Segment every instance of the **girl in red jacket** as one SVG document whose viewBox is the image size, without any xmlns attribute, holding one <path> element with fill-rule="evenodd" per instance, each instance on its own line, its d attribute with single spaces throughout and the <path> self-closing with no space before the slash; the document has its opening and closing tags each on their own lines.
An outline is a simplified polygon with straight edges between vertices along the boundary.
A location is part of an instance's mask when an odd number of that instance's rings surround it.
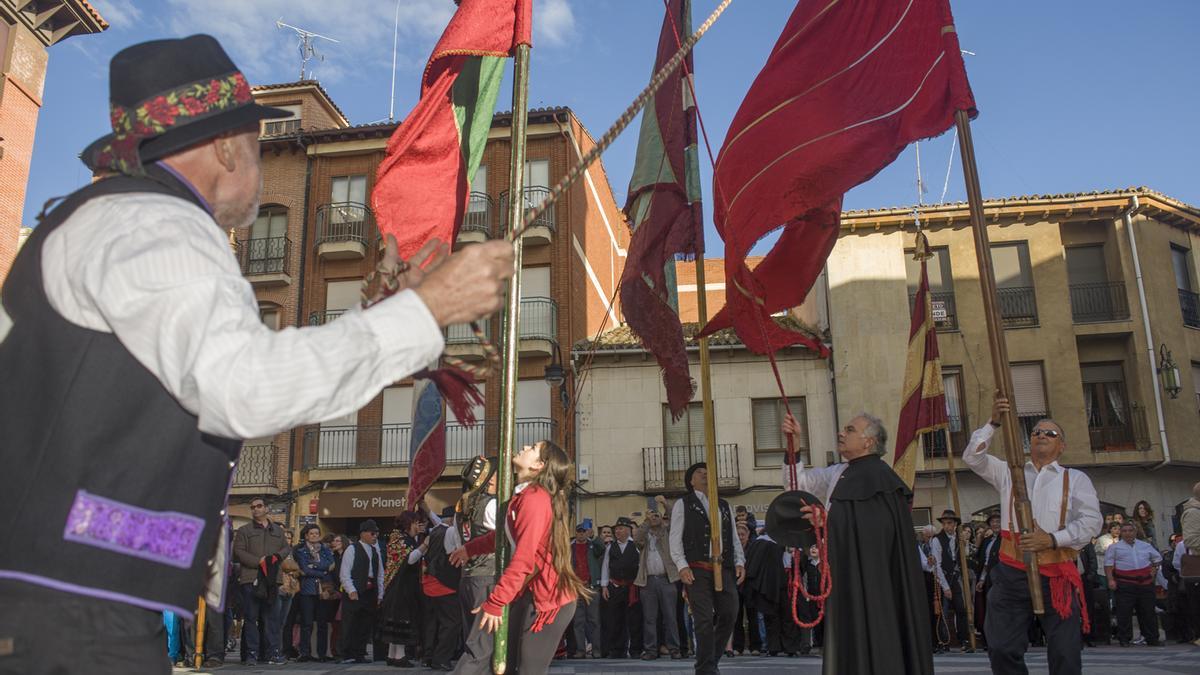
<svg viewBox="0 0 1200 675">
<path fill-rule="evenodd" d="M 512 459 L 517 482 L 505 516 L 505 530 L 514 546 L 511 561 L 486 601 L 473 612 L 480 614 L 480 627 L 491 633 L 499 627 L 503 608 L 511 605 L 510 614 L 523 627 L 519 648 L 519 673 L 545 673 L 567 626 L 573 618 L 576 600 L 588 600 L 591 593 L 576 575 L 571 567 L 568 494 L 573 481 L 574 469 L 565 452 L 550 441 L 540 441 L 519 450 Z M 495 546 L 494 534 L 473 540 L 466 545 L 470 555 L 484 553 Z"/>
</svg>

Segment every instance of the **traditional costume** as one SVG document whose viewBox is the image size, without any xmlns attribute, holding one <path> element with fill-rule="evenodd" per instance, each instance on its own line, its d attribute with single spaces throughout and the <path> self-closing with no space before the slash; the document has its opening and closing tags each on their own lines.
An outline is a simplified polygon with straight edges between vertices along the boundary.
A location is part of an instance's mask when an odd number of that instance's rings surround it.
<svg viewBox="0 0 1200 675">
<path fill-rule="evenodd" d="M 1110 577 L 1116 580 L 1115 599 L 1115 609 L 1118 639 L 1123 646 L 1128 646 L 1132 640 L 1132 617 L 1136 609 L 1140 630 L 1148 645 L 1155 646 L 1159 644 L 1158 620 L 1155 607 L 1155 578 L 1157 570 L 1164 558 L 1150 543 L 1136 538 L 1131 545 L 1122 539 L 1115 542 L 1105 550 L 1104 561 L 1106 571 L 1111 568 Z"/>
<path fill-rule="evenodd" d="M 342 608 L 343 625 L 342 640 L 339 650 L 344 662 L 369 662 L 366 656 L 366 645 L 373 640 L 381 597 L 386 586 L 385 577 L 385 558 L 377 540 L 375 544 L 367 544 L 360 539 L 348 547 L 343 554 L 340 571 L 340 579 L 345 595 Z M 374 520 L 368 519 L 361 524 L 359 530 L 360 534 L 368 532 L 378 533 L 378 528 Z M 375 649 L 375 656 L 381 655 L 381 650 Z M 355 594 L 357 598 L 351 598 L 351 594 Z"/>
<path fill-rule="evenodd" d="M 391 532 L 387 543 L 383 602 L 381 607 L 379 624 L 382 642 L 389 644 L 389 660 L 396 661 L 403 667 L 410 665 L 409 657 L 413 656 L 420 636 L 419 631 L 423 606 L 421 586 L 421 554 L 418 539 L 397 529 Z"/>
<path fill-rule="evenodd" d="M 954 628 L 960 647 L 965 650 L 969 649 L 966 607 L 962 581 L 964 573 L 961 567 L 958 547 L 960 543 L 956 527 L 954 535 L 949 535 L 943 530 L 933 537 L 930 543 L 931 553 L 934 558 L 934 572 L 942 591 L 942 611 L 944 616 L 949 617 L 953 615 L 952 624 L 950 618 L 946 618 L 948 630 Z M 953 510 L 947 508 L 938 520 L 941 524 L 951 520 L 956 526 L 961 525 L 961 520 Z"/>
<path fill-rule="evenodd" d="M 493 552 L 485 551 L 474 555 L 463 565 L 458 593 L 463 619 L 464 652 L 456 664 L 454 673 L 490 673 L 494 644 L 493 636 L 479 628 L 478 616 L 471 612 L 485 601 L 495 584 L 495 558 Z M 446 534 L 445 545 L 447 552 L 452 552 L 464 545 L 493 533 L 495 529 L 497 501 L 493 495 L 487 494 L 487 485 L 497 469 L 497 458 L 475 457 L 462 472 L 464 495 L 457 504 L 454 525 Z"/>
<path fill-rule="evenodd" d="M 601 588 L 608 588 L 608 598 L 605 604 L 605 625 L 611 627 L 606 633 L 608 658 L 619 659 L 641 656 L 643 619 L 641 609 L 639 588 L 635 584 L 638 574 L 641 552 L 630 536 L 623 542 L 615 539 L 606 546 L 601 568 Z M 635 528 L 633 521 L 625 517 L 619 517 L 614 527 L 624 527 L 631 531 Z"/>
<path fill-rule="evenodd" d="M 457 595 L 457 590 L 461 582 L 461 570 L 450 563 L 445 547 L 445 540 L 454 516 L 454 507 L 450 506 L 442 515 L 442 519 L 429 533 L 427 550 L 422 559 L 421 586 L 425 599 L 423 650 L 425 664 L 439 670 L 449 670 L 462 634 L 462 614 Z"/>
</svg>

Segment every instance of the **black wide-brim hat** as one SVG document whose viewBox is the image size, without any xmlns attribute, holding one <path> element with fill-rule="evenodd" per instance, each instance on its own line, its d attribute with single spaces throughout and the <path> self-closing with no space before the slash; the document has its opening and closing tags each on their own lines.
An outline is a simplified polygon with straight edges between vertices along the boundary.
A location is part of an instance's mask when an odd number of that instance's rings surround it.
<svg viewBox="0 0 1200 675">
<path fill-rule="evenodd" d="M 631 529 L 636 529 L 636 526 L 633 520 L 627 517 L 619 517 L 615 523 L 614 527 L 618 527 L 623 526 Z"/>
<path fill-rule="evenodd" d="M 802 516 L 801 508 L 811 505 L 818 506 L 822 503 L 817 497 L 808 492 L 796 490 L 782 493 L 770 503 L 766 516 L 766 532 L 778 544 L 805 550 L 816 542 L 814 529 L 811 523 Z"/>
<path fill-rule="evenodd" d="M 937 520 L 940 522 L 944 522 L 947 520 L 952 520 L 959 524 L 963 523 L 962 522 L 961 518 L 957 515 L 955 511 L 951 509 L 945 509 L 942 514 Z"/>
<path fill-rule="evenodd" d="M 263 119 L 292 117 L 291 111 L 255 104 L 248 82 L 214 37 L 201 34 L 179 39 L 158 40 L 136 44 L 117 53 L 110 62 L 110 121 L 114 132 L 92 142 L 81 154 L 82 161 L 93 171 L 112 171 L 130 174 L 140 173 L 142 165 L 170 155 L 225 132 L 254 124 Z"/>
<path fill-rule="evenodd" d="M 482 488 L 490 479 L 495 472 L 498 464 L 498 457 L 494 456 L 490 457 L 476 456 L 465 466 L 461 475 L 464 491 L 471 492 Z"/>
<path fill-rule="evenodd" d="M 377 533 L 380 531 L 375 519 L 367 519 L 360 524 L 359 530 L 360 534 L 366 532 L 372 532 Z"/>
</svg>

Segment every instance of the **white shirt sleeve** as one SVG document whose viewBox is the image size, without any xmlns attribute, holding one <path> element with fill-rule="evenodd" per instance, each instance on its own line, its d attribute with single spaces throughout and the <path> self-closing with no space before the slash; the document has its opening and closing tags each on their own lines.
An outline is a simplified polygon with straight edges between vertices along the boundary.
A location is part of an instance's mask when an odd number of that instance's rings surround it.
<svg viewBox="0 0 1200 675">
<path fill-rule="evenodd" d="M 929 573 L 933 571 L 932 567 L 929 563 L 928 558 L 918 543 L 917 548 L 918 556 L 920 560 L 923 572 Z"/>
<path fill-rule="evenodd" d="M 490 530 L 496 530 L 497 499 L 493 498 L 489 502 L 485 507 L 483 522 L 484 527 Z"/>
<path fill-rule="evenodd" d="M 1068 519 L 1065 527 L 1051 534 L 1059 547 L 1079 550 L 1090 542 L 1094 533 L 1100 530 L 1103 522 L 1103 516 L 1100 510 L 1098 497 L 1094 486 L 1089 477 L 1081 471 L 1063 469 L 1070 472 L 1070 496 L 1068 506 Z"/>
<path fill-rule="evenodd" d="M 600 583 L 601 587 L 607 587 L 609 584 L 609 557 L 611 549 L 616 545 L 615 542 L 609 545 L 605 548 L 605 552 L 603 556 L 601 570 L 601 579 Z"/>
<path fill-rule="evenodd" d="M 1106 549 L 1104 555 L 1104 565 L 1106 568 L 1115 566 L 1115 556 L 1117 547 L 1114 545 L 1109 545 Z"/>
<path fill-rule="evenodd" d="M 379 590 L 379 600 L 381 601 L 385 591 L 384 580 L 385 576 L 386 558 L 384 547 L 378 539 L 374 547 L 377 554 L 379 563 L 376 570 L 376 586 Z"/>
<path fill-rule="evenodd" d="M 1151 545 L 1147 544 L 1147 548 L 1149 551 L 1149 559 L 1152 565 L 1161 565 L 1163 561 L 1163 557 L 1159 551 Z"/>
<path fill-rule="evenodd" d="M 672 560 L 679 570 L 689 567 L 683 547 L 683 536 L 685 512 L 684 499 L 677 499 L 672 508 L 669 538 L 669 549 Z"/>
<path fill-rule="evenodd" d="M 942 566 L 942 548 L 939 540 L 935 538 L 930 541 L 931 552 L 934 559 L 933 570 L 943 591 L 950 590 L 949 583 L 945 576 Z"/>
<path fill-rule="evenodd" d="M 411 551 L 407 558 L 407 564 L 412 565 L 416 564 L 422 559 L 423 555 L 422 549 L 418 546 Z"/>
<path fill-rule="evenodd" d="M 414 291 L 403 291 L 366 311 L 351 311 L 324 326 L 273 330 L 262 323 L 252 285 L 243 277 L 226 235 L 200 207 L 160 194 L 102 196 L 83 205 L 45 243 L 42 266 L 49 303 L 67 320 L 84 327 L 114 334 L 138 361 L 152 373 L 184 408 L 199 417 L 199 430 L 232 438 L 257 438 L 351 413 L 363 407 L 383 388 L 406 377 L 437 357 L 443 348 L 442 334 L 428 309 Z"/>
<path fill-rule="evenodd" d="M 1179 541 L 1174 549 L 1173 558 L 1173 565 L 1177 572 L 1181 569 L 1183 555 L 1186 555 L 1187 549 L 1183 541 Z"/>
<path fill-rule="evenodd" d="M 352 544 L 344 551 L 339 572 L 339 577 L 341 585 L 347 594 L 357 592 L 351 577 L 351 572 L 354 562 L 356 546 Z"/>
<path fill-rule="evenodd" d="M 967 446 L 963 451 L 962 460 L 972 471 L 998 490 L 1005 490 L 1004 480 L 1008 475 L 1008 467 L 1006 463 L 998 458 L 990 455 L 987 451 L 995 431 L 995 427 L 988 422 L 973 433 Z"/>
<path fill-rule="evenodd" d="M 458 532 L 457 519 L 457 515 L 448 528 L 444 538 L 443 544 L 447 554 L 451 553 L 462 546 Z"/>
<path fill-rule="evenodd" d="M 826 467 L 806 468 L 797 455 L 796 467 L 797 489 L 808 492 L 827 501 L 831 484 L 840 473 L 840 465 L 835 464 Z M 790 489 L 790 468 L 788 464 L 784 463 L 781 470 L 781 478 L 784 489 Z"/>
<path fill-rule="evenodd" d="M 734 553 L 734 558 L 735 566 L 745 567 L 745 554 L 740 539 L 736 533 L 736 525 L 735 527 L 735 531 L 732 538 Z"/>
</svg>

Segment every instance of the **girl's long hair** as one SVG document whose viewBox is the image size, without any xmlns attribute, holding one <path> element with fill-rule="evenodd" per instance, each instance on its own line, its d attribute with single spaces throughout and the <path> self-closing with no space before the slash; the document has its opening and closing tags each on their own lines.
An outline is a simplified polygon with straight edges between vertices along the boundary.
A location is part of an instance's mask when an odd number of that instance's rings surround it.
<svg viewBox="0 0 1200 675">
<path fill-rule="evenodd" d="M 550 539 L 553 566 L 558 576 L 556 590 L 561 594 L 573 593 L 581 600 L 590 600 L 592 593 L 576 574 L 571 563 L 571 545 L 572 533 L 568 495 L 574 483 L 574 466 L 562 449 L 548 439 L 539 442 L 539 457 L 544 463 L 544 468 L 531 480 L 548 492 L 552 500 L 553 515 Z"/>
</svg>

